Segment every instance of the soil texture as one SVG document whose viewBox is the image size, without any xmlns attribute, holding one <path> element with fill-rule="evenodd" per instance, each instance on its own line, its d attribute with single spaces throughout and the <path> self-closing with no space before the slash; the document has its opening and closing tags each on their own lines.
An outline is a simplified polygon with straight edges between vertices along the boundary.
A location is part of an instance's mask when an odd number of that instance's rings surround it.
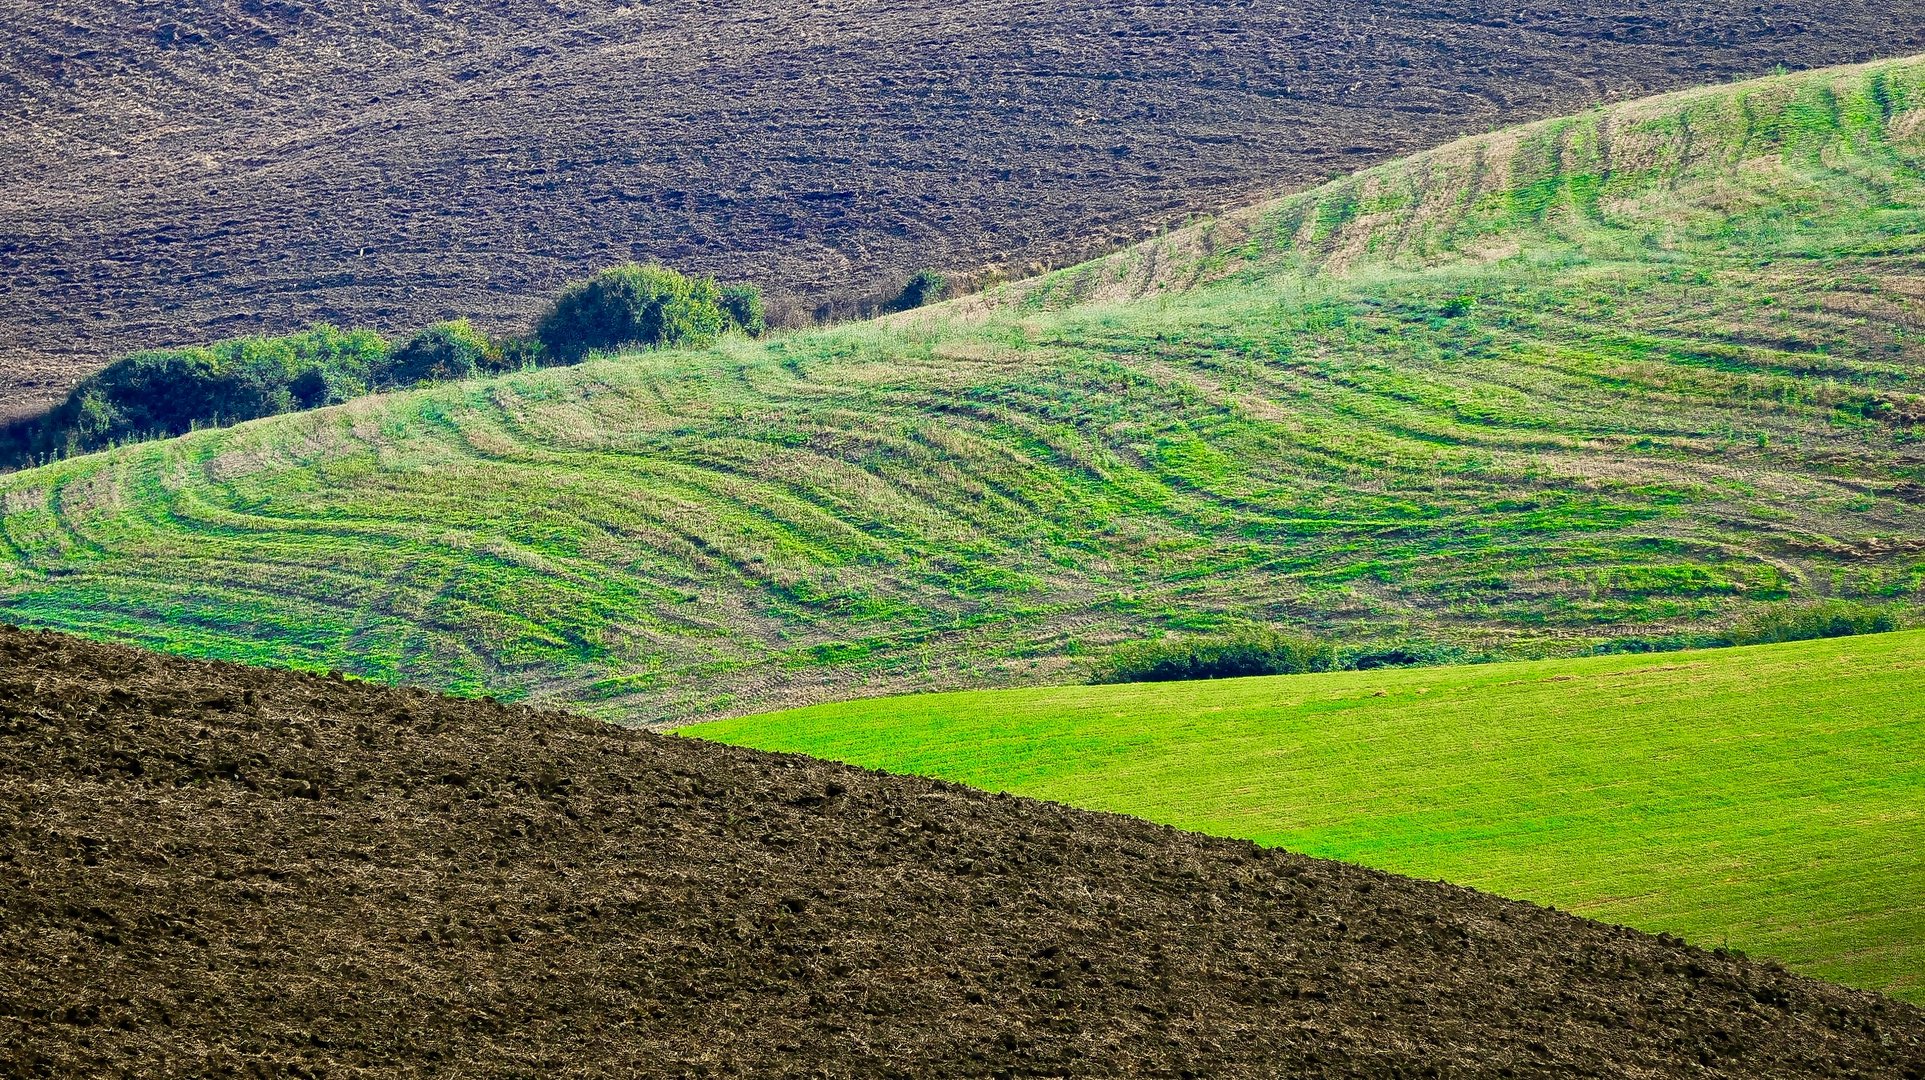
<svg viewBox="0 0 1925 1080">
<path fill-rule="evenodd" d="M 1554 0 L 1522 7 L 1477 1 L 1342 0 L 1072 4 L 1056 1 L 761 0 L 509 0 L 316 3 L 305 0 L 19 0 L 0 6 L 0 421 L 36 411 L 80 375 L 131 349 L 293 329 L 316 319 L 402 332 L 447 315 L 474 315 L 498 330 L 518 326 L 561 281 L 622 259 L 651 259 L 765 285 L 792 320 L 896 289 L 915 267 L 1016 272 L 1102 250 L 1198 210 L 1211 211 L 1497 125 L 1685 85 L 1925 50 L 1925 0 L 1786 0 L 1732 5 L 1719 0 Z"/>
<path fill-rule="evenodd" d="M 1905 1004 L 1788 974 L 1777 967 L 1462 889 L 957 786 L 607 726 L 558 714 L 319 677 L 173 659 L 74 639 L 0 629 L 0 1076 L 698 1076 L 1925 1077 L 1925 1014 Z"/>
</svg>

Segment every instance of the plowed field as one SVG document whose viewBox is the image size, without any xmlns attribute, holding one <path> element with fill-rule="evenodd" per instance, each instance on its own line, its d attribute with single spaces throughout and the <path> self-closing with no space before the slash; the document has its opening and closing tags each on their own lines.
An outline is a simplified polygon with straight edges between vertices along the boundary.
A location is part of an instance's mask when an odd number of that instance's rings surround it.
<svg viewBox="0 0 1925 1080">
<path fill-rule="evenodd" d="M 25 0 L 0 7 L 0 419 L 36 409 L 81 373 L 133 348 L 292 328 L 318 318 L 401 331 L 450 314 L 472 314 L 497 327 L 517 324 L 563 279 L 618 260 L 647 257 L 760 283 L 788 297 L 791 317 L 893 288 L 917 265 L 960 269 L 1064 261 L 1200 209 L 1208 211 L 1509 122 L 1562 113 L 1611 97 L 1925 49 L 1925 3 L 1554 0 L 1522 10 L 1470 0 L 1065 4 L 1055 0 L 966 0 L 962 3 L 549 0 L 327 4 L 279 0 L 110 0 L 82 5 Z"/>
<path fill-rule="evenodd" d="M 0 630 L 0 1075 L 1142 1076 L 1918 1077 L 1925 1074 L 1925 1012 L 1748 960 L 1458 888 L 952 785 L 604 726 L 566 716 L 313 677 L 164 658 L 117 647 Z"/>
</svg>

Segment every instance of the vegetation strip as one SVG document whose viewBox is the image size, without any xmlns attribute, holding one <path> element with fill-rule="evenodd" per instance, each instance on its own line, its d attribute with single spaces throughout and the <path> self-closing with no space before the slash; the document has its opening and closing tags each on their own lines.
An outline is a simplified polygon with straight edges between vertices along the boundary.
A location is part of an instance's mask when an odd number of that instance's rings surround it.
<svg viewBox="0 0 1925 1080">
<path fill-rule="evenodd" d="M 563 290 L 535 325 L 531 336 L 494 340 L 464 319 L 435 323 L 395 346 L 371 330 L 345 332 L 324 324 L 290 336 L 238 338 L 209 346 L 139 351 L 84 379 L 47 413 L 0 427 L 0 467 L 18 467 L 118 445 L 340 403 L 371 393 L 502 372 L 577 363 L 592 353 L 651 347 L 708 345 L 728 329 L 753 336 L 765 330 L 761 293 L 751 286 L 725 286 L 663 268 L 628 264 L 604 270 Z"/>
</svg>

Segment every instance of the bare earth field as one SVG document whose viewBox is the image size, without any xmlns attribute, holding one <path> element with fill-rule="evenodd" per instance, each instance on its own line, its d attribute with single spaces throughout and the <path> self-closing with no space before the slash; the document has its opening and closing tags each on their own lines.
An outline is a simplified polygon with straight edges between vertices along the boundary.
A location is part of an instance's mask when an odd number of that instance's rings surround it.
<svg viewBox="0 0 1925 1080">
<path fill-rule="evenodd" d="M 174 659 L 62 637 L 0 629 L 0 1076 L 690 1076 L 1895 1077 L 1925 1077 L 1925 1012 L 1899 1002 L 1789 974 L 1782 968 L 1463 889 L 932 781 L 616 728 L 557 714 L 315 677 Z"/>
<path fill-rule="evenodd" d="M 1925 0 L 1649 3 L 1554 0 L 1522 10 L 1470 0 L 1391 2 L 1065 4 L 1054 0 L 964 0 L 958 3 L 543 0 L 329 4 L 274 0 L 111 0 L 81 5 L 22 0 L 0 6 L 0 421 L 35 410 L 83 373 L 132 348 L 290 329 L 317 318 L 398 331 L 457 313 L 503 328 L 522 320 L 559 281 L 613 261 L 651 258 L 762 284 L 787 298 L 791 318 L 890 289 L 922 264 L 958 270 L 1064 262 L 1199 210 L 1213 210 L 1496 125 L 1656 90 L 1925 49 Z"/>
</svg>

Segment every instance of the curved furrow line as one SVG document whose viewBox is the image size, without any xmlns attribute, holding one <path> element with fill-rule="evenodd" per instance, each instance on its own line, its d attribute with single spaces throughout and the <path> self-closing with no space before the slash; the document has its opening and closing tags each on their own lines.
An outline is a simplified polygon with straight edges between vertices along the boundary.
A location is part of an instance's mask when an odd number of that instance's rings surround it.
<svg viewBox="0 0 1925 1080">
<path fill-rule="evenodd" d="M 947 467 L 950 481 L 961 479 L 957 469 L 967 469 L 969 474 L 1020 469 L 1019 459 L 1001 445 L 978 438 L 973 441 L 973 453 L 937 452 L 926 437 L 927 418 L 907 415 L 896 425 L 862 425 L 862 414 L 849 412 L 824 419 L 841 422 L 823 435 L 839 438 L 833 452 L 819 451 L 819 459 L 855 482 L 845 484 L 810 469 L 803 472 L 811 480 L 789 482 L 789 490 L 838 516 L 862 522 L 864 532 L 927 542 L 947 532 L 952 540 L 972 534 L 1008 534 L 1025 528 L 1015 504 L 1003 503 L 990 510 L 975 506 L 950 484 L 933 475 Z M 863 503 L 848 502 L 843 489 L 865 491 Z M 966 522 L 967 528 L 942 528 L 943 522 Z M 920 528 L 910 528 L 910 521 L 928 522 Z M 1001 459 L 992 465 L 987 461 L 993 454 Z"/>
<path fill-rule="evenodd" d="M 966 513 L 961 506 L 948 507 L 918 498 L 904 502 L 908 488 L 888 482 L 883 471 L 847 461 L 841 457 L 797 450 L 776 454 L 747 453 L 736 457 L 714 452 L 731 448 L 724 442 L 711 442 L 699 457 L 715 469 L 779 488 L 793 498 L 816 507 L 827 518 L 836 520 L 874 541 L 879 534 L 900 536 L 900 542 L 922 546 L 943 540 L 961 541 L 979 533 L 983 515 Z M 883 491 L 869 492 L 870 484 L 883 485 Z"/>
<path fill-rule="evenodd" d="M 1029 460 L 997 439 L 981 435 L 968 440 L 968 449 L 983 450 L 1001 460 L 1000 468 L 972 468 L 967 478 L 988 497 L 999 500 L 995 506 L 976 511 L 959 500 L 947 509 L 947 516 L 979 526 L 986 520 L 1017 520 L 1042 516 L 1048 510 L 1028 499 L 1025 488 L 1015 483 L 993 483 L 988 477 L 1025 477 L 1034 483 L 1053 483 L 1053 477 L 1037 475 Z M 943 452 L 958 462 L 974 463 L 977 455 L 952 450 L 963 435 L 956 424 L 947 425 L 943 447 L 935 447 L 922 430 L 913 436 L 918 442 Z M 933 497 L 923 502 L 936 507 L 937 501 Z"/>
<path fill-rule="evenodd" d="M 769 480 L 725 453 L 691 454 L 686 460 L 662 463 L 661 469 L 698 495 L 697 503 L 714 516 L 719 526 L 724 520 L 738 528 L 753 522 L 750 532 L 771 548 L 783 548 L 805 556 L 809 562 L 824 566 L 846 565 L 868 557 L 887 559 L 897 554 L 880 541 L 802 496 L 790 492 L 795 485 Z"/>
<path fill-rule="evenodd" d="M 454 631 L 478 624 L 476 620 L 441 620 L 431 617 L 435 598 L 450 582 L 462 578 L 468 566 L 450 561 L 438 564 L 408 563 L 403 572 L 386 576 L 380 584 L 365 576 L 350 580 L 346 588 L 337 590 L 306 584 L 307 576 L 332 581 L 337 575 L 317 572 L 265 580 L 258 573 L 235 573 L 220 577 L 210 577 L 209 570 L 223 561 L 183 555 L 178 573 L 168 574 L 168 560 L 162 557 L 142 566 L 89 575 L 83 582 L 98 589 L 111 585 L 106 606 L 138 605 L 143 598 L 195 596 L 222 599 L 228 609 L 247 608 L 244 598 L 265 597 L 275 601 L 258 609 L 262 611 L 282 611 L 292 604 L 304 613 L 306 622 L 316 613 L 327 613 L 324 623 L 333 625 L 335 615 L 348 609 L 343 599 L 366 599 L 365 609 L 381 617 L 402 620 L 419 631 Z M 524 633 L 549 634 L 549 628 L 529 620 L 516 605 L 503 607 L 481 622 L 512 622 L 524 627 Z M 238 559 L 227 561 L 245 569 L 259 569 Z"/>
<path fill-rule="evenodd" d="M 406 540 L 422 541 L 420 530 L 430 517 L 424 510 L 438 496 L 432 492 L 403 490 L 416 504 L 412 522 L 389 513 L 369 513 L 348 517 L 337 507 L 328 518 L 296 518 L 284 511 L 245 513 L 228 507 L 204 506 L 209 516 L 226 526 L 238 528 L 267 528 L 274 531 L 343 537 L 354 536 L 391 543 Z M 532 467 L 523 467 L 527 480 L 522 486 L 530 490 L 552 485 L 554 478 Z M 383 477 L 385 489 L 382 494 L 390 507 L 394 502 L 394 480 L 404 479 L 405 474 L 389 474 Z M 530 558 L 551 559 L 557 554 L 551 550 L 537 550 L 530 547 Z M 458 503 L 473 503 L 465 493 L 449 493 L 449 499 Z M 442 521 L 461 520 L 460 515 L 446 516 L 435 515 Z"/>
<path fill-rule="evenodd" d="M 504 561 L 499 552 L 477 552 L 446 544 L 397 545 L 390 540 L 371 551 L 365 548 L 350 556 L 359 566 L 368 567 L 367 558 L 376 551 L 381 552 L 392 569 L 381 572 L 391 606 L 399 600 L 403 578 L 424 566 L 444 565 L 483 575 L 530 570 L 526 559 Z M 297 530 L 281 530 L 271 542 L 255 534 L 247 538 L 247 549 L 257 554 L 264 548 L 279 548 L 287 551 L 291 559 L 304 552 L 311 559 L 316 552 L 309 540 L 313 534 L 304 534 Z M 585 570 L 577 568 L 571 572 L 573 583 L 586 590 L 586 595 L 608 595 L 611 579 L 597 568 Z M 554 569 L 551 563 L 537 568 L 552 574 Z M 203 530 L 198 536 L 203 544 L 208 533 Z M 368 534 L 360 534 L 357 539 L 366 539 Z M 517 606 L 504 604 L 504 610 Z"/>
<path fill-rule="evenodd" d="M 819 491 L 813 491 L 805 485 L 791 482 L 780 484 L 791 495 L 808 495 L 802 500 L 817 504 L 823 511 L 822 517 L 806 524 L 790 518 L 783 521 L 781 514 L 774 515 L 794 532 L 825 537 L 830 532 L 846 532 L 845 540 L 853 539 L 872 544 L 876 538 L 847 519 L 847 515 L 836 512 L 839 508 L 831 504 L 824 504 Z M 776 480 L 766 475 L 766 469 L 756 470 L 740 468 L 742 461 L 729 459 L 718 451 L 724 448 L 717 441 L 707 444 L 707 466 L 726 472 L 760 474 L 767 483 Z M 767 462 L 775 460 L 760 452 L 742 455 L 745 460 Z M 593 463 L 576 461 L 576 473 L 583 471 L 582 467 Z M 735 501 L 739 507 L 745 503 L 738 496 Z M 814 529 L 807 529 L 805 525 L 814 525 Z M 827 489 L 833 485 L 821 485 Z"/>
</svg>

